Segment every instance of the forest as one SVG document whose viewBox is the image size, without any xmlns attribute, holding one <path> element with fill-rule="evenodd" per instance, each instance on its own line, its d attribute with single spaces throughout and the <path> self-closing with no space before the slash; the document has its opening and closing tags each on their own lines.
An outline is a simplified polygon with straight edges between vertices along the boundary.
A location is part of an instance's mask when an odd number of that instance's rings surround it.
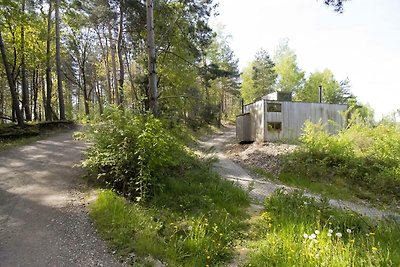
<svg viewBox="0 0 400 267">
<path fill-rule="evenodd" d="M 10 127 L 16 132 L 35 133 L 31 125 L 83 124 L 82 131 L 72 134 L 75 140 L 65 139 L 70 132 L 49 143 L 60 150 L 44 151 L 45 155 L 67 156 L 61 149 L 67 144 L 83 155 L 80 165 L 84 171 L 78 179 L 85 182 L 85 191 L 72 197 L 78 200 L 98 233 L 106 241 L 113 257 L 126 265 L 145 266 L 399 266 L 400 260 L 399 249 L 400 128 L 393 118 L 389 117 L 375 123 L 373 110 L 367 105 L 361 104 L 352 92 L 350 79 L 338 80 L 329 68 L 309 73 L 298 66 L 296 52 L 290 48 L 288 39 L 282 39 L 274 51 L 259 50 L 241 72 L 224 27 L 210 23 L 218 13 L 218 2 L 211 0 L 1 0 L 0 19 L 0 131 Z M 321 95 L 318 87 L 322 87 L 322 102 L 348 104 L 348 110 L 343 114 L 348 123 L 336 134 L 328 134 L 322 123 L 305 123 L 303 135 L 291 145 L 297 147 L 288 154 L 275 156 L 280 164 L 278 174 L 255 168 L 247 157 L 246 164 L 236 163 L 228 157 L 224 146 L 233 145 L 234 127 L 229 125 L 241 111 L 241 106 L 256 101 L 270 92 L 292 92 L 294 101 L 318 102 Z M 237 169 L 249 174 L 249 185 L 244 188 L 221 172 L 216 165 L 223 158 Z M 384 214 L 381 219 L 340 206 L 332 206 L 330 201 L 335 199 Z M 45 187 L 42 175 L 52 183 L 57 175 L 41 160 L 35 167 L 46 167 L 40 174 L 40 187 Z M 328 5 L 334 12 L 343 13 L 345 0 L 325 0 L 315 4 Z M 252 191 L 265 184 L 277 186 L 260 200 L 253 199 Z M 3 167 L 13 175 L 12 165 Z M 50 146 L 45 142 L 40 144 L 43 150 Z M 4 159 L 8 158 L 10 150 L 4 150 Z M 275 143 L 258 146 L 278 146 L 283 144 Z M 276 159 L 266 155 L 264 162 Z M 35 199 L 34 204 L 39 207 L 43 204 Z M 24 165 L 19 157 L 17 166 Z M 201 146 L 209 141 L 213 146 Z"/>
<path fill-rule="evenodd" d="M 1 69 L 0 115 L 3 123 L 11 121 L 21 123 L 31 121 L 43 121 L 90 118 L 103 113 L 105 106 L 112 105 L 128 108 L 138 114 L 143 114 L 150 110 L 151 102 L 151 95 L 148 76 L 148 41 L 146 4 L 141 1 L 3 1 L 1 12 L 1 35 L 0 41 L 3 63 Z M 173 120 L 183 122 L 194 127 L 200 123 L 220 120 L 222 115 L 231 113 L 238 100 L 238 76 L 237 61 L 225 40 L 215 34 L 208 24 L 210 17 L 214 15 L 216 5 L 211 1 L 155 1 L 154 6 L 154 26 L 157 61 L 156 70 L 158 92 L 154 97 L 159 102 L 160 114 Z"/>
<path fill-rule="evenodd" d="M 86 1 L 37 1 L 27 0 L 11 1 L 3 0 L 1 9 L 0 40 L 2 60 L 0 82 L 0 123 L 16 122 L 20 125 L 32 121 L 75 120 L 90 120 L 103 113 L 107 106 L 114 105 L 132 110 L 136 114 L 145 114 L 157 103 L 157 116 L 162 116 L 174 123 L 182 123 L 194 129 L 206 124 L 220 124 L 222 119 L 232 119 L 240 110 L 241 96 L 247 104 L 272 91 L 294 91 L 296 100 L 313 101 L 318 96 L 317 89 L 320 84 L 324 87 L 324 98 L 326 102 L 343 103 L 351 99 L 352 103 L 357 102 L 350 92 L 350 80 L 337 81 L 329 69 L 311 74 L 306 80 L 304 72 L 297 66 L 295 53 L 288 45 L 288 40 L 281 41 L 272 59 L 267 51 L 262 50 L 257 53 L 253 62 L 240 75 L 238 61 L 229 45 L 229 36 L 220 29 L 211 29 L 210 19 L 218 15 L 217 6 L 212 0 L 172 1 L 154 1 L 154 27 L 148 27 L 148 9 L 144 1 L 108 1 L 104 0 Z M 326 1 L 340 11 L 341 3 Z M 151 57 L 148 42 L 151 35 L 153 54 Z"/>
</svg>

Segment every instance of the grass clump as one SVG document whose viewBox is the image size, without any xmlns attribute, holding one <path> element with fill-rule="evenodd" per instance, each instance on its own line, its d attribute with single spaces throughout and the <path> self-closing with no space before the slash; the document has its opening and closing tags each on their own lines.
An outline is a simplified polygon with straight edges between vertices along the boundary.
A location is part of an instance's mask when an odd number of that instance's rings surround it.
<svg viewBox="0 0 400 267">
<path fill-rule="evenodd" d="M 243 222 L 246 216 L 245 209 L 249 202 L 247 194 L 235 186 L 230 182 L 223 180 L 201 163 L 197 163 L 180 177 L 165 177 L 164 186 L 153 198 L 145 203 L 133 203 L 109 190 L 100 192 L 97 200 L 91 207 L 91 214 L 101 234 L 123 255 L 133 252 L 140 257 L 143 258 L 149 255 L 166 263 L 170 266 L 195 266 L 218 265 L 230 259 L 233 254 L 233 245 L 236 239 L 241 238 L 241 232 L 245 226 Z M 132 264 L 138 264 L 139 260 Z"/>
<path fill-rule="evenodd" d="M 251 235 L 252 239 L 249 243 L 250 250 L 245 266 L 400 266 L 400 253 L 398 249 L 398 240 L 400 240 L 400 226 L 397 222 L 384 221 L 376 222 L 354 213 L 336 209 L 329 206 L 325 200 L 319 201 L 305 196 L 299 191 L 288 194 L 281 189 L 265 200 L 264 206 L 265 210 L 253 228 Z"/>
<path fill-rule="evenodd" d="M 281 177 L 282 180 L 302 179 L 311 182 L 320 182 L 331 185 L 331 187 L 341 187 L 361 198 L 372 200 L 377 197 L 382 203 L 391 203 L 394 199 L 400 202 L 400 128 L 394 124 L 381 124 L 375 127 L 371 127 L 361 124 L 354 124 L 334 135 L 328 134 L 321 123 L 316 124 L 306 123 L 304 132 L 299 149 L 286 157 Z"/>
</svg>

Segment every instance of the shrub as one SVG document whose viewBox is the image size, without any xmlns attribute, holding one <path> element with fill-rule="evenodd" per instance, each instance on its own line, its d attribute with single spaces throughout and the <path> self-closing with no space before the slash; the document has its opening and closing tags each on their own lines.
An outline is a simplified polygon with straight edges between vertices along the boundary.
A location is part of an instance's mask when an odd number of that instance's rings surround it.
<svg viewBox="0 0 400 267">
<path fill-rule="evenodd" d="M 161 121 L 150 115 L 142 116 L 134 115 L 128 111 L 115 108 L 109 108 L 101 118 L 100 121 L 90 127 L 88 137 L 94 144 L 87 150 L 87 158 L 83 162 L 83 166 L 96 176 L 98 180 L 119 193 L 131 199 L 142 200 L 154 193 L 154 188 L 161 184 L 161 175 L 171 170 L 178 165 L 181 153 L 185 153 L 182 147 L 177 140 L 173 138 L 165 128 Z"/>
<path fill-rule="evenodd" d="M 336 135 L 332 135 L 325 132 L 324 127 L 321 123 L 313 124 L 308 122 L 305 126 L 303 135 L 300 140 L 302 144 L 296 152 L 288 156 L 285 161 L 284 172 L 295 173 L 319 179 L 329 179 L 335 177 L 340 177 L 353 184 L 355 184 L 375 192 L 384 193 L 389 193 L 400 198 L 399 190 L 400 186 L 400 132 L 399 127 L 394 124 L 382 124 L 372 128 L 363 124 L 353 124 L 348 128 L 341 131 Z"/>
</svg>

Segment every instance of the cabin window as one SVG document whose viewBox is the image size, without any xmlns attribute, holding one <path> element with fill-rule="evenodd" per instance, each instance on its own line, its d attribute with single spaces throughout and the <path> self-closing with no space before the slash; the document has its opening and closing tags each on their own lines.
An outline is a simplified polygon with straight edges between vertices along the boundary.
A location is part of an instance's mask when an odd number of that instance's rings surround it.
<svg viewBox="0 0 400 267">
<path fill-rule="evenodd" d="M 267 106 L 267 112 L 281 112 L 281 108 L 282 108 L 280 103 L 268 103 Z"/>
<path fill-rule="evenodd" d="M 269 122 L 267 123 L 268 131 L 281 131 L 282 129 L 282 123 L 280 122 Z"/>
</svg>

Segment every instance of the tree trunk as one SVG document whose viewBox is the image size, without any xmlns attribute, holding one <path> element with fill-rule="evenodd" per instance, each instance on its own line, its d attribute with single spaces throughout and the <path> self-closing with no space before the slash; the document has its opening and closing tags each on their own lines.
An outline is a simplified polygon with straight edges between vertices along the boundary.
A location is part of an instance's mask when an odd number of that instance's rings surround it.
<svg viewBox="0 0 400 267">
<path fill-rule="evenodd" d="M 107 96 L 107 101 L 108 103 L 112 103 L 112 97 L 111 93 L 112 91 L 111 86 L 110 69 L 108 56 L 109 56 L 108 44 L 106 36 L 104 36 L 105 42 L 105 47 L 102 41 L 102 37 L 100 33 L 100 30 L 98 30 L 96 31 L 99 39 L 99 43 L 103 54 L 105 70 L 106 70 L 107 90 L 106 92 Z"/>
<path fill-rule="evenodd" d="M 22 55 L 21 62 L 21 69 L 22 89 L 22 109 L 25 113 L 25 117 L 27 121 L 31 121 L 32 119 L 29 102 L 29 95 L 27 83 L 26 73 L 26 69 L 25 48 L 25 37 L 24 26 L 22 23 L 21 30 L 21 51 Z M 25 10 L 25 0 L 23 0 L 22 3 L 22 11 L 24 14 Z"/>
<path fill-rule="evenodd" d="M 38 71 L 36 68 L 33 72 L 32 78 L 32 82 L 33 100 L 33 118 L 36 122 L 38 119 L 37 101 L 38 99 L 38 88 L 39 90 L 38 83 Z"/>
<path fill-rule="evenodd" d="M 134 79 L 131 68 L 130 69 L 130 64 L 128 55 L 126 52 L 125 57 L 126 64 L 129 80 L 131 85 L 132 95 L 132 108 L 135 109 L 135 106 L 139 100 L 138 94 L 136 89 L 135 91 L 135 84 Z"/>
<path fill-rule="evenodd" d="M 117 105 L 122 105 L 123 103 L 123 94 L 124 74 L 124 66 L 122 46 L 123 36 L 123 5 L 121 0 L 120 2 L 120 15 L 119 28 L 117 45 L 117 49 L 120 69 L 119 70 L 118 91 Z"/>
<path fill-rule="evenodd" d="M 111 57 L 112 65 L 112 72 L 113 82 L 114 88 L 113 86 L 114 92 L 114 103 L 118 103 L 118 92 L 117 94 L 118 86 L 117 73 L 116 66 L 116 62 L 115 47 L 112 34 L 111 27 L 112 26 L 108 25 L 108 30 L 110 46 Z"/>
<path fill-rule="evenodd" d="M 51 20 L 52 4 L 52 0 L 49 0 L 48 22 L 47 27 L 47 39 L 46 60 L 46 95 L 45 116 L 45 120 L 47 121 L 51 121 L 52 119 L 52 110 L 51 106 L 52 92 L 51 68 L 50 62 L 51 44 Z"/>
<path fill-rule="evenodd" d="M 0 48 L 3 61 L 4 67 L 9 85 L 9 86 L 11 93 L 13 109 L 15 110 L 15 113 L 18 124 L 20 127 L 24 127 L 24 122 L 23 117 L 21 111 L 19 107 L 19 103 L 16 91 L 14 80 L 12 76 L 10 67 L 7 58 L 7 56 L 3 40 L 1 30 L 0 32 Z"/>
<path fill-rule="evenodd" d="M 60 0 L 56 0 L 55 3 L 55 16 L 56 38 L 56 68 L 57 76 L 58 94 L 59 104 L 60 120 L 64 120 L 66 119 L 65 114 L 64 95 L 63 91 L 62 76 L 61 65 L 60 44 L 60 20 L 59 16 Z"/>
<path fill-rule="evenodd" d="M 153 10 L 154 5 L 152 0 L 146 0 L 147 20 L 148 45 L 148 61 L 149 83 L 149 88 L 150 108 L 154 116 L 158 117 L 158 100 L 157 83 L 156 64 L 155 41 L 154 25 Z"/>
<path fill-rule="evenodd" d="M 42 110 L 39 114 L 39 121 L 43 121 L 43 110 L 45 114 L 44 115 L 46 121 L 46 104 L 47 100 L 46 98 L 45 83 L 45 79 L 43 75 L 43 73 L 40 74 L 41 83 L 42 101 Z"/>
<path fill-rule="evenodd" d="M 99 83 L 97 80 L 95 83 L 95 92 L 98 100 L 99 106 L 99 111 L 100 115 L 104 113 L 104 110 L 102 98 L 102 94 L 100 88 Z"/>
</svg>

